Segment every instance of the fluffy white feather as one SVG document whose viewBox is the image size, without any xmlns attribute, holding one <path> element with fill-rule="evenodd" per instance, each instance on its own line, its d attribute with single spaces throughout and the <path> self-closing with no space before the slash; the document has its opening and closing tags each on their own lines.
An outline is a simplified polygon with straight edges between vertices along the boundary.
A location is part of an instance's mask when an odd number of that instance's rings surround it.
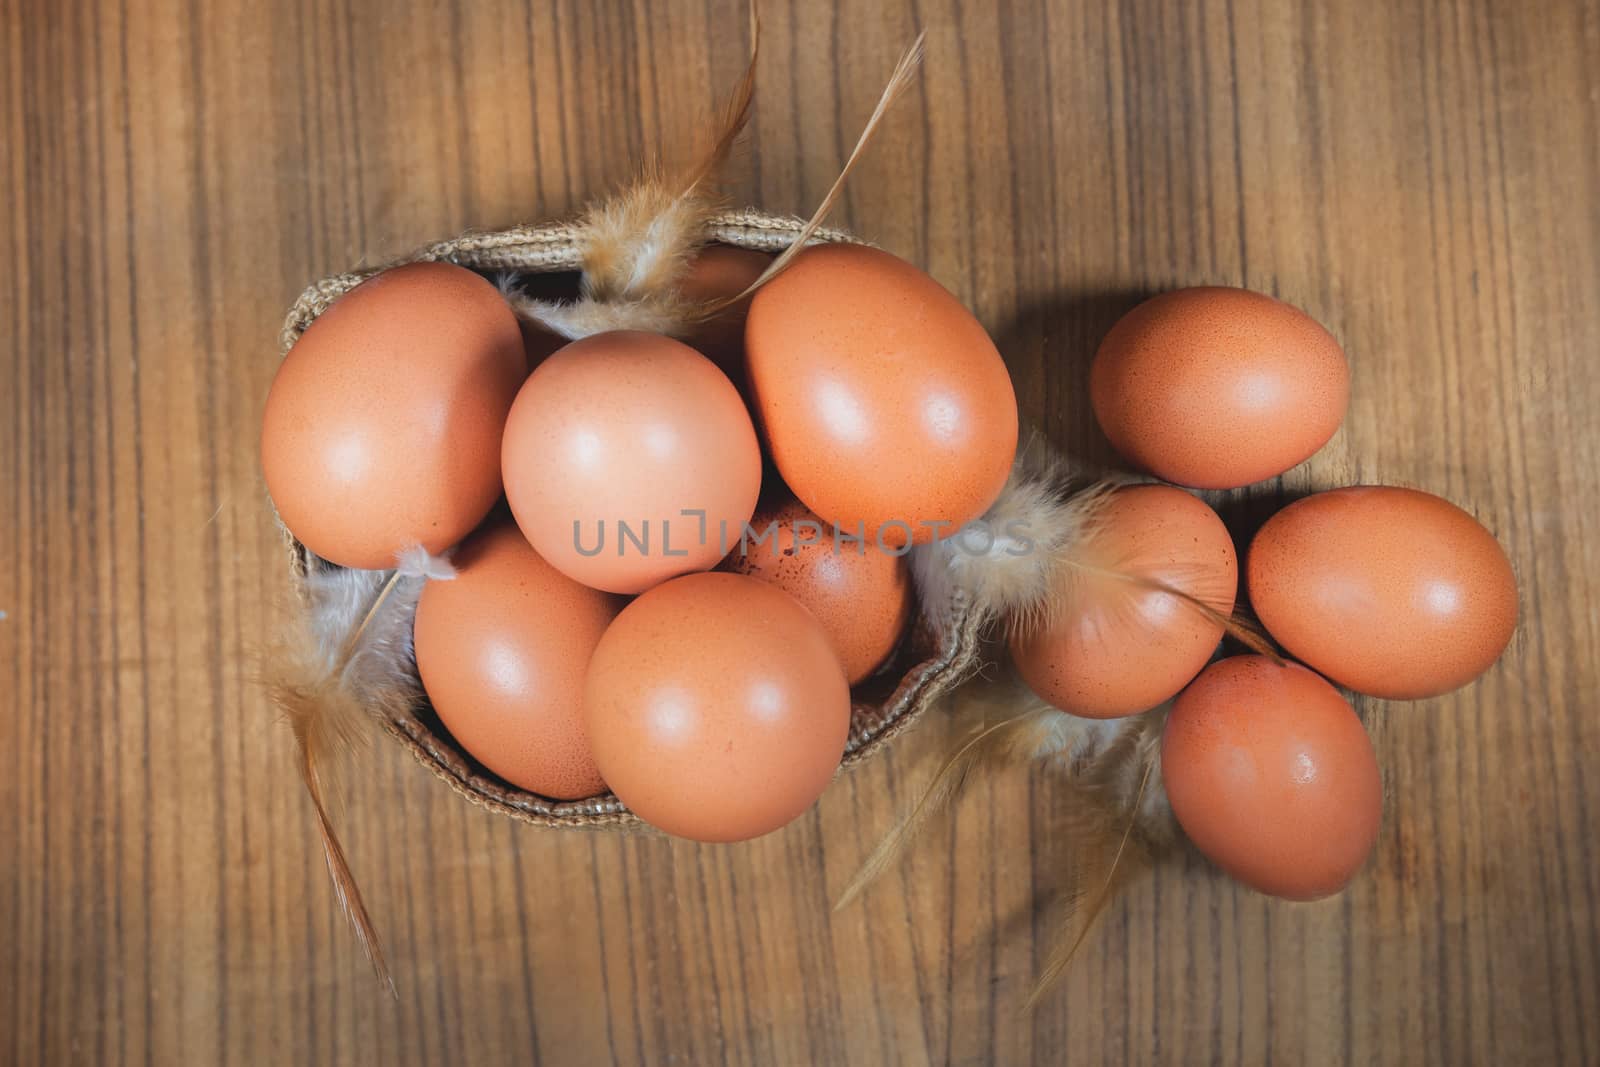
<svg viewBox="0 0 1600 1067">
<path fill-rule="evenodd" d="M 1107 491 L 1116 484 L 1109 481 L 1091 482 L 1076 473 L 1039 435 L 1031 435 L 1016 457 L 1010 477 L 996 500 L 979 520 L 988 530 L 988 550 L 976 555 L 969 549 L 987 543 L 981 539 L 950 537 L 916 548 L 911 558 L 919 595 L 926 608 L 948 603 L 959 594 L 985 622 L 1024 620 L 1043 615 L 1058 587 L 1063 561 L 1088 541 Z"/>
<path fill-rule="evenodd" d="M 398 552 L 396 556 L 397 570 L 402 577 L 432 580 L 453 580 L 456 576 L 456 571 L 450 560 L 450 551 L 435 555 L 430 553 L 420 544 L 414 544 Z"/>
<path fill-rule="evenodd" d="M 552 333 L 572 341 L 612 330 L 637 330 L 675 337 L 684 337 L 698 320 L 700 306 L 677 297 L 675 293 L 663 293 L 622 302 L 608 302 L 585 298 L 572 301 L 550 301 L 533 298 L 520 293 L 513 293 L 508 300 L 518 315 Z"/>
</svg>

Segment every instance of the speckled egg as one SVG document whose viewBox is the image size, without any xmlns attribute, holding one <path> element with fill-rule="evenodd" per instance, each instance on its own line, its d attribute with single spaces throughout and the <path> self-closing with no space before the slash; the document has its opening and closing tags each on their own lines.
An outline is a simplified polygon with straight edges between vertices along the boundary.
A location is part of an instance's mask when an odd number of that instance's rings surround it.
<svg viewBox="0 0 1600 1067">
<path fill-rule="evenodd" d="M 1172 697 L 1199 672 L 1218 647 L 1224 631 L 1221 624 L 1178 596 L 1109 576 L 1113 572 L 1153 580 L 1194 597 L 1224 615 L 1232 611 L 1238 583 L 1237 559 L 1231 537 L 1217 513 L 1192 494 L 1171 486 L 1143 485 L 1117 490 L 1106 499 L 1098 518 L 1089 561 L 1105 573 L 1071 573 L 1045 626 L 1012 635 L 1010 652 L 1021 677 L 1035 693 L 1058 708 L 1083 717 L 1112 718 L 1145 711 Z"/>
<path fill-rule="evenodd" d="M 700 841 L 721 842 L 743 840 L 777 830 L 814 804 L 837 770 L 849 732 L 851 702 L 844 671 L 821 623 L 796 600 L 776 586 L 745 576 L 716 572 L 683 576 L 653 588 L 627 605 L 604 635 L 591 660 L 586 684 L 585 711 L 597 763 L 610 788 L 640 817 L 666 832 Z"/>
<path fill-rule="evenodd" d="M 829 244 L 808 248 L 754 296 L 746 328 L 746 360 L 751 398 L 776 466 L 796 496 L 821 518 L 894 547 L 933 540 L 936 522 L 958 526 L 981 515 L 1005 484 L 1017 444 L 1017 404 L 1006 366 L 980 323 L 947 291 L 919 269 L 887 253 L 859 245 Z"/>
<path fill-rule="evenodd" d="M 435 554 L 457 543 L 482 521 L 501 493 L 500 440 L 510 406 L 528 370 L 518 319 L 493 285 L 464 268 L 444 263 L 415 263 L 384 271 L 341 297 L 310 326 L 286 356 L 270 388 L 263 417 L 260 454 L 268 491 L 284 524 L 315 554 L 343 566 L 370 569 L 393 567 L 398 552 L 417 543 Z"/>
<path fill-rule="evenodd" d="M 1177 698 L 1163 730 L 1160 772 L 1175 817 L 1199 850 L 1236 879 L 1264 893 L 1293 900 L 1317 899 L 1341 890 L 1363 866 L 1376 841 L 1382 810 L 1381 779 L 1373 747 L 1357 715 L 1336 689 L 1310 670 L 1293 663 L 1278 665 L 1260 655 L 1232 657 L 1211 665 Z"/>
<path fill-rule="evenodd" d="M 1500 544 L 1475 518 L 1449 502 L 1426 492 L 1396 487 L 1362 486 L 1325 491 L 1296 501 L 1272 517 L 1254 537 L 1247 556 L 1247 587 L 1255 612 L 1272 636 L 1294 655 L 1338 683 L 1361 693 L 1392 699 L 1413 699 L 1447 693 L 1474 680 L 1494 663 L 1511 640 L 1518 618 L 1518 595 L 1513 570 Z"/>
<path fill-rule="evenodd" d="M 897 645 L 911 615 L 913 602 L 907 557 L 882 550 L 873 544 L 839 537 L 839 532 L 795 500 L 759 509 L 750 522 L 751 536 L 742 541 L 723 563 L 722 568 L 761 579 L 789 592 L 820 621 L 838 651 L 851 686 L 865 679 L 885 663 Z"/>
<path fill-rule="evenodd" d="M 577 799 L 606 791 L 592 754 L 582 709 L 584 679 L 592 652 L 624 601 L 581 585 L 544 562 L 511 522 L 501 521 L 484 528 L 461 546 L 453 556 L 457 578 L 427 583 L 417 605 L 414 635 L 418 671 L 434 709 L 453 737 L 485 767 L 518 787 L 553 799 Z"/>
<path fill-rule="evenodd" d="M 1196 488 L 1233 489 L 1277 476 L 1312 456 L 1327 443 L 1341 424 L 1349 401 L 1349 369 L 1342 350 L 1330 333 L 1298 308 L 1260 293 L 1237 288 L 1199 287 L 1164 293 L 1140 304 L 1116 323 L 1099 348 L 1090 373 L 1090 398 L 1099 425 L 1117 451 L 1137 466 L 1167 481 Z"/>
</svg>

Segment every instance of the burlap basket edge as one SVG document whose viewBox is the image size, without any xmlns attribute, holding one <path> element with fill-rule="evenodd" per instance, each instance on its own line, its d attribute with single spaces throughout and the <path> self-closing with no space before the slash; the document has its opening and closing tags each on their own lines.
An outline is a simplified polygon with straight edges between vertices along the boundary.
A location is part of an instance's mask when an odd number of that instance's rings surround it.
<svg viewBox="0 0 1600 1067">
<path fill-rule="evenodd" d="M 280 355 L 286 355 L 308 326 L 342 295 L 379 271 L 403 262 L 426 260 L 446 261 L 477 270 L 507 270 L 530 274 L 575 271 L 581 267 L 576 228 L 567 221 L 464 235 L 427 246 L 392 263 L 333 275 L 309 286 L 289 311 L 280 336 Z M 418 710 L 382 720 L 383 729 L 459 795 L 479 806 L 541 827 L 585 829 L 646 829 L 646 825 L 612 794 L 563 803 L 522 791 L 475 769 L 461 751 L 431 729 Z M 881 704 L 856 702 L 841 769 L 858 764 L 915 723 L 925 711 L 975 673 L 981 641 L 979 619 L 960 602 L 923 613 L 937 618 L 930 628 L 934 647 L 929 657 L 908 668 L 890 697 Z M 805 225 L 802 220 L 742 208 L 715 214 L 707 229 L 712 241 L 773 253 L 789 246 Z M 312 556 L 274 514 L 284 542 L 296 599 L 304 606 L 309 569 L 326 565 Z M 812 242 L 861 242 L 844 231 L 824 228 L 815 232 Z"/>
</svg>

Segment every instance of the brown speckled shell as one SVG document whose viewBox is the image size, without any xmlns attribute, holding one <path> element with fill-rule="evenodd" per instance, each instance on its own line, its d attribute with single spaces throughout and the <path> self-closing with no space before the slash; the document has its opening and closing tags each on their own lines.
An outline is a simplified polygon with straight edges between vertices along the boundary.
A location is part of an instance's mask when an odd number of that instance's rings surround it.
<svg viewBox="0 0 1600 1067">
<path fill-rule="evenodd" d="M 862 761 L 908 727 L 933 704 L 973 674 L 978 665 L 980 619 L 961 602 L 922 612 L 942 620 L 937 627 L 919 621 L 885 670 L 855 688 L 850 733 L 841 767 Z M 568 803 L 555 801 L 512 787 L 475 764 L 443 730 L 431 708 L 423 705 L 406 714 L 382 719 L 385 730 L 458 794 L 480 806 L 524 821 L 548 827 L 646 829 L 645 825 L 612 794 Z M 424 247 L 408 259 L 449 261 L 476 270 L 511 270 L 527 274 L 570 272 L 580 267 L 576 227 L 560 222 L 468 235 Z M 708 238 L 721 243 L 766 252 L 780 251 L 791 243 L 804 225 L 802 221 L 746 209 L 719 213 L 710 223 Z M 335 300 L 384 267 L 374 267 L 332 276 L 309 286 L 289 312 L 279 340 L 285 354 L 304 331 Z M 309 570 L 328 565 L 313 555 L 280 523 L 292 583 L 302 599 Z M 850 242 L 856 239 L 838 230 L 820 229 L 812 239 L 819 242 Z"/>
<path fill-rule="evenodd" d="M 1470 683 L 1497 661 L 1515 633 L 1519 611 L 1516 578 L 1502 545 L 1474 516 L 1443 498 L 1418 490 L 1395 486 L 1351 486 L 1320 492 L 1293 502 L 1266 522 L 1250 544 L 1245 571 L 1254 612 L 1270 633 L 1291 654 L 1341 686 L 1382 699 L 1409 700 L 1438 696 Z"/>
</svg>

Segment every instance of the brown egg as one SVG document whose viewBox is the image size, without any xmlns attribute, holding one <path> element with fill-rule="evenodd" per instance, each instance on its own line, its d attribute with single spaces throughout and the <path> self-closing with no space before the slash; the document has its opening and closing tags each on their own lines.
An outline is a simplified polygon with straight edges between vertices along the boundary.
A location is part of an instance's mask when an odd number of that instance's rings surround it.
<svg viewBox="0 0 1600 1067">
<path fill-rule="evenodd" d="M 1342 422 L 1348 403 L 1349 369 L 1340 346 L 1323 327 L 1295 307 L 1254 291 L 1200 286 L 1162 294 L 1140 304 L 1119 321 L 1102 342 L 1091 368 L 1090 393 L 1095 416 L 1111 444 L 1129 461 L 1165 480 L 1197 488 L 1234 488 L 1271 478 L 1306 460 L 1327 443 Z"/>
<path fill-rule="evenodd" d="M 550 356 L 529 376 L 507 419 L 502 449 L 506 495 L 522 532 L 547 561 L 576 581 L 610 592 L 637 593 L 675 575 L 713 567 L 738 540 L 756 505 L 761 481 L 761 455 L 750 417 L 736 388 L 709 360 L 682 343 L 654 334 L 622 330 L 576 341 Z"/>
<path fill-rule="evenodd" d="M 1177 699 L 1164 728 L 1160 771 L 1174 815 L 1199 850 L 1236 879 L 1264 893 L 1293 900 L 1319 899 L 1343 888 L 1367 860 L 1375 842 L 1382 812 L 1381 780 L 1373 747 L 1358 717 L 1337 690 L 1310 670 L 1293 663 L 1277 665 L 1261 655 L 1233 657 L 1211 665 Z"/>
<path fill-rule="evenodd" d="M 680 294 L 691 300 L 708 302 L 732 297 L 742 292 L 757 279 L 771 262 L 772 256 L 761 252 L 712 243 L 695 255 L 679 285 Z M 744 357 L 744 332 L 751 298 L 745 298 L 697 327 L 685 340 L 689 345 L 708 357 L 739 387 L 745 380 Z"/>
<path fill-rule="evenodd" d="M 1471 682 L 1491 666 L 1509 643 L 1518 619 L 1516 580 L 1504 551 L 1492 535 L 1468 513 L 1437 496 L 1401 487 L 1361 486 L 1322 492 L 1294 502 L 1270 519 L 1252 541 L 1247 558 L 1247 586 L 1256 615 L 1281 646 L 1339 684 L 1362 693 L 1392 699 L 1413 699 L 1446 693 Z"/>
<path fill-rule="evenodd" d="M 1017 408 L 1011 381 L 1000 355 L 980 324 L 951 294 L 919 269 L 887 253 L 857 245 L 829 244 L 808 248 L 754 296 L 746 328 L 746 360 L 751 394 L 775 464 L 797 497 L 823 519 L 892 547 L 932 540 L 937 522 L 960 526 L 982 514 L 1005 484 L 1017 444 Z"/>
<path fill-rule="evenodd" d="M 1036 694 L 1058 708 L 1085 717 L 1112 718 L 1148 710 L 1173 696 L 1198 673 L 1217 649 L 1224 628 L 1184 599 L 1113 577 L 1073 573 L 1073 596 L 1042 628 L 1014 636 L 1009 647 L 1020 676 Z M 1113 571 L 1154 580 L 1193 596 L 1224 615 L 1232 611 L 1238 580 L 1236 553 L 1225 525 L 1210 507 L 1186 491 L 1169 486 L 1143 485 L 1118 490 L 1107 500 L 1096 530 L 1091 562 Z"/>
<path fill-rule="evenodd" d="M 721 566 L 725 569 L 769 582 L 791 594 L 822 623 L 840 657 L 852 686 L 874 673 L 892 654 L 910 617 L 913 600 L 906 556 L 893 554 L 868 543 L 846 540 L 796 500 L 771 508 L 759 509 L 749 524 L 753 535 L 736 546 Z"/>
<path fill-rule="evenodd" d="M 579 584 L 548 565 L 509 521 L 488 525 L 462 545 L 453 557 L 458 574 L 454 580 L 427 582 L 417 606 L 414 635 L 418 670 L 433 707 L 454 738 L 485 767 L 514 785 L 550 798 L 575 799 L 603 793 L 606 787 L 591 753 L 582 708 L 584 679 L 592 652 L 623 601 Z"/>
<path fill-rule="evenodd" d="M 709 572 L 677 578 L 644 593 L 625 608 L 605 634 L 590 663 L 584 704 L 596 760 L 611 789 L 640 817 L 666 832 L 701 841 L 737 841 L 765 834 L 790 822 L 816 801 L 838 768 L 849 730 L 850 698 L 844 672 L 821 624 L 791 596 L 775 586 L 745 576 Z"/>
<path fill-rule="evenodd" d="M 343 566 L 370 569 L 393 567 L 397 552 L 418 543 L 435 554 L 459 542 L 484 518 L 500 494 L 499 444 L 507 413 L 527 368 L 518 321 L 494 286 L 466 269 L 444 263 L 416 263 L 385 271 L 346 294 L 315 321 L 286 356 L 267 395 L 261 439 L 262 464 L 269 493 L 285 525 L 315 554 Z"/>
</svg>

